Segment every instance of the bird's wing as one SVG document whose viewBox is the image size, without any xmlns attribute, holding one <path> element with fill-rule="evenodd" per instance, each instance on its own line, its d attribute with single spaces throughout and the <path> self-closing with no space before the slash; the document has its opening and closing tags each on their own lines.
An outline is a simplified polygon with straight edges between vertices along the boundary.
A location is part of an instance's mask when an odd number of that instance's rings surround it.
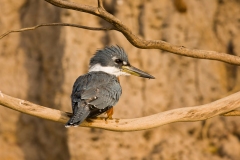
<svg viewBox="0 0 240 160">
<path fill-rule="evenodd" d="M 76 81 L 73 88 L 72 98 L 73 108 L 75 103 L 79 102 L 83 102 L 87 104 L 89 104 L 99 109 L 103 109 L 110 106 L 114 106 L 117 103 L 122 92 L 121 87 L 116 77 L 105 73 L 103 72 L 91 72 L 87 74 L 79 77 Z"/>
</svg>

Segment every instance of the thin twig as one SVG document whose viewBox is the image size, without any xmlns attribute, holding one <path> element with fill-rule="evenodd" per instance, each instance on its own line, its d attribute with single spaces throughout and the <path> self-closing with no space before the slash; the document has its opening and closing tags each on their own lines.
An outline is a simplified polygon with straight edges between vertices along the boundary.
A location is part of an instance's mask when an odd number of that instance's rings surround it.
<svg viewBox="0 0 240 160">
<path fill-rule="evenodd" d="M 108 130 L 116 131 L 120 132 L 129 131 L 134 131 L 150 129 L 174 122 L 188 122 L 204 120 L 211 118 L 218 115 L 223 115 L 224 113 L 228 113 L 225 115 L 229 116 L 230 111 L 235 112 L 234 110 L 240 107 L 240 92 L 231 95 L 208 104 L 200 106 L 188 107 L 175 109 L 159 113 L 145 117 L 130 119 L 114 119 L 105 121 L 105 118 L 90 119 L 90 121 L 86 121 L 81 124 L 82 127 L 100 128 Z M 2 93 L 0 97 L 0 104 L 11 109 L 24 113 L 45 119 L 63 123 L 67 122 L 71 114 L 58 110 L 49 108 L 34 104 L 30 102 L 23 100 L 11 97 L 7 95 Z"/>
<path fill-rule="evenodd" d="M 109 13 L 104 9 L 97 7 L 90 6 L 63 0 L 44 0 L 58 7 L 63 8 L 89 13 L 93 15 L 95 15 L 105 20 L 114 26 L 116 30 L 120 32 L 127 38 L 130 43 L 136 47 L 144 49 L 160 49 L 180 55 L 195 58 L 204 59 L 215 60 L 225 62 L 230 64 L 239 65 L 240 65 L 240 57 L 235 55 L 225 54 L 227 53 L 221 53 L 213 51 L 200 50 L 196 49 L 190 49 L 183 46 L 181 46 L 173 45 L 167 42 L 159 40 L 146 40 L 142 39 L 136 35 L 125 25 L 118 19 L 116 17 Z"/>
<path fill-rule="evenodd" d="M 98 0 L 98 7 L 104 9 L 103 3 L 102 0 Z"/>
<path fill-rule="evenodd" d="M 22 32 L 36 29 L 40 27 L 49 26 L 67 26 L 79 28 L 98 31 L 103 31 L 114 30 L 114 27 L 105 28 L 91 27 L 74 24 L 66 23 L 44 23 L 46 24 L 41 24 L 31 27 L 24 28 L 16 30 L 12 30 L 5 33 L 0 36 L 0 40 L 1 39 L 11 33 L 16 32 Z"/>
</svg>

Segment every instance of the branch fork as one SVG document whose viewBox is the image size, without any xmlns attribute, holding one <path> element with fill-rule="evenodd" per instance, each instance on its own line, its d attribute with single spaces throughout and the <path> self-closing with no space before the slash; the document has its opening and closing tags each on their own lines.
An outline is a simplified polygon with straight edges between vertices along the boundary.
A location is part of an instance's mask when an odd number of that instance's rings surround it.
<svg viewBox="0 0 240 160">
<path fill-rule="evenodd" d="M 100 28 L 96 29 L 95 27 L 84 27 L 82 26 L 77 28 L 80 28 L 98 31 L 103 30 L 115 30 L 120 32 L 127 38 L 130 43 L 136 47 L 144 49 L 159 49 L 173 53 L 178 55 L 190 57 L 194 58 L 214 60 L 220 61 L 231 64 L 236 65 L 240 65 L 240 58 L 239 56 L 216 52 L 215 51 L 211 51 L 192 49 L 187 48 L 170 44 L 170 43 L 159 40 L 146 40 L 142 39 L 136 35 L 125 25 L 117 18 L 113 15 L 107 12 L 104 8 L 102 0 L 98 0 L 98 5 L 97 7 L 86 5 L 75 3 L 70 1 L 60 0 L 44 0 L 49 3 L 50 3 L 55 6 L 62 8 L 74 10 L 82 12 L 84 12 L 97 16 L 110 23 L 113 26 L 110 28 L 104 28 L 100 29 Z M 27 30 L 33 30 L 31 29 L 22 29 L 18 30 L 15 30 L 7 32 L 0 36 L 0 39 L 12 32 L 21 32 Z M 60 25 L 59 23 L 59 26 L 65 26 L 76 27 L 77 25 L 76 24 L 64 25 Z M 39 27 L 34 26 L 37 28 Z M 50 26 L 52 25 L 47 25 Z"/>
</svg>

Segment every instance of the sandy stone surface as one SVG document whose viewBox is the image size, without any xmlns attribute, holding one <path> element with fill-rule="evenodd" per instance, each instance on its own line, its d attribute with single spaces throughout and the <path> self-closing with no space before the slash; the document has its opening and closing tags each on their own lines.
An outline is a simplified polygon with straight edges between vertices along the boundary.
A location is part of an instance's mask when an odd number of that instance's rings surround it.
<svg viewBox="0 0 240 160">
<path fill-rule="evenodd" d="M 70 96 L 73 83 L 78 76 L 87 72 L 89 60 L 96 50 L 108 45 L 113 45 L 117 44 L 125 49 L 129 56 L 130 62 L 135 66 L 155 76 L 156 80 L 148 80 L 135 77 L 121 77 L 121 84 L 124 91 L 119 102 L 115 107 L 114 118 L 132 118 L 145 116 L 171 109 L 205 104 L 223 97 L 235 91 L 240 90 L 240 71 L 239 67 L 216 61 L 202 60 L 179 56 L 171 53 L 155 49 L 149 50 L 138 49 L 131 45 L 122 34 L 115 31 L 92 31 L 67 27 L 45 27 L 32 31 L 11 34 L 0 41 L 0 91 L 9 95 L 27 100 L 45 106 L 71 112 Z M 128 160 L 200 160 L 204 159 L 219 160 L 240 160 L 240 117 L 216 117 L 202 122 L 176 123 L 145 131 L 119 133 L 97 129 L 83 128 L 74 128 L 66 129 L 64 125 L 23 114 L 0 106 L 0 160 L 41 160 L 45 159 L 72 160 Z M 117 17 L 135 33 L 145 39 L 160 39 L 176 45 L 205 50 L 212 50 L 240 56 L 240 0 L 181 0 L 172 1 L 166 0 L 144 0 L 140 1 L 120 0 L 105 0 L 104 5 L 106 10 Z M 41 0 L 0 0 L 0 34 L 12 29 L 16 29 L 49 22 L 66 22 L 89 26 L 107 26 L 106 22 L 94 16 L 74 11 L 57 8 Z M 75 0 L 75 2 L 90 5 L 97 5 L 97 0 Z"/>
</svg>

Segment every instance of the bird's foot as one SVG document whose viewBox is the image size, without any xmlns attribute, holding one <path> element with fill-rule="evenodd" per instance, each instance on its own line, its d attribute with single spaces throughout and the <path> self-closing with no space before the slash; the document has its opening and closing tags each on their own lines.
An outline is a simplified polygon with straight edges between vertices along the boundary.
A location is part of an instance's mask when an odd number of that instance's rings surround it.
<svg viewBox="0 0 240 160">
<path fill-rule="evenodd" d="M 111 108 L 110 109 L 106 111 L 107 115 L 107 118 L 104 120 L 111 119 L 112 119 L 113 111 L 113 107 Z"/>
<path fill-rule="evenodd" d="M 106 124 L 108 119 L 112 120 L 113 118 L 112 119 L 113 111 L 113 107 L 111 108 L 110 109 L 106 111 L 107 115 L 106 119 L 105 117 L 105 123 L 106 121 Z"/>
</svg>

